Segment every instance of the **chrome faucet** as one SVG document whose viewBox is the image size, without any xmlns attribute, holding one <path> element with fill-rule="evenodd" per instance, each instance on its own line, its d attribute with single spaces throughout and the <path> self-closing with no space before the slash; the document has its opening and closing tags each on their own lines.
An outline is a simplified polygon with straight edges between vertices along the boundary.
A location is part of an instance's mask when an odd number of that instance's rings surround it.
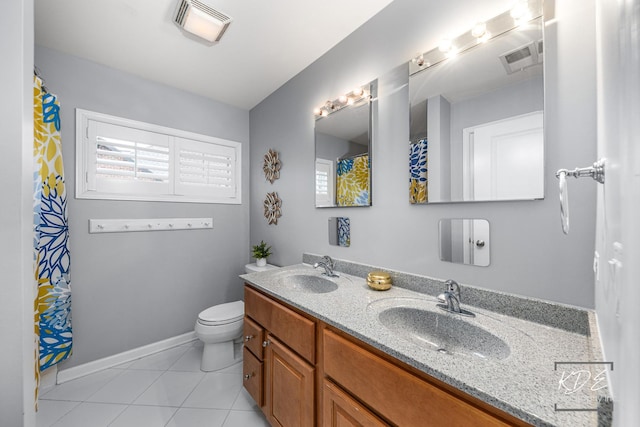
<svg viewBox="0 0 640 427">
<path fill-rule="evenodd" d="M 332 258 L 327 255 L 323 257 L 321 261 L 315 263 L 313 266 L 315 268 L 323 267 L 325 271 L 322 274 L 326 275 L 330 277 L 338 277 L 338 274 L 334 272 L 335 266 L 335 262 Z"/>
<path fill-rule="evenodd" d="M 437 307 L 445 311 L 446 311 L 467 316 L 475 316 L 472 312 L 460 308 L 460 289 L 459 285 L 456 281 L 452 280 L 447 280 L 445 283 L 446 288 L 445 292 L 444 292 L 437 297 L 440 302 Z"/>
</svg>

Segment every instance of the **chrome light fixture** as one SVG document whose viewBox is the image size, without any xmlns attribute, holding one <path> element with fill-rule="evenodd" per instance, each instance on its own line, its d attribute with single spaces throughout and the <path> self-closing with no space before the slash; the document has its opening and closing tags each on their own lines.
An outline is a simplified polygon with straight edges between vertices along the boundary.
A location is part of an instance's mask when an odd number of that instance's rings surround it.
<svg viewBox="0 0 640 427">
<path fill-rule="evenodd" d="M 357 87 L 357 88 L 346 94 L 339 97 L 333 101 L 329 100 L 321 107 L 314 109 L 314 114 L 316 118 L 325 117 L 349 105 L 357 104 L 363 102 L 371 100 L 371 94 L 366 91 L 363 87 Z"/>
<path fill-rule="evenodd" d="M 458 53 L 474 47 L 506 32 L 523 25 L 531 20 L 542 16 L 542 6 L 543 0 L 517 0 L 513 8 L 485 21 L 478 22 L 468 31 L 454 38 L 448 38 L 442 39 L 437 47 L 426 52 L 420 53 L 409 62 L 409 74 L 412 75 L 453 57 Z M 521 49 L 508 53 L 509 57 L 501 58 L 508 73 L 542 62 L 542 42 L 540 41 L 534 45 L 528 47 L 529 51 L 525 51 Z"/>
<path fill-rule="evenodd" d="M 218 42 L 222 37 L 233 19 L 200 1 L 196 0 L 179 0 L 176 9 L 174 16 L 174 20 L 175 24 L 192 34 L 205 40 L 210 43 Z"/>
</svg>

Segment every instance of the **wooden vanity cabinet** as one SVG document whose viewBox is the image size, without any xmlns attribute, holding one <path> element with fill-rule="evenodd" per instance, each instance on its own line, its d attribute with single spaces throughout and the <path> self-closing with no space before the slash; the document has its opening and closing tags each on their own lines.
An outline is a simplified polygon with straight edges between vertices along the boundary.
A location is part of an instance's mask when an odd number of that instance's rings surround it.
<svg viewBox="0 0 640 427">
<path fill-rule="evenodd" d="M 482 427 L 527 426 L 530 425 L 416 369 L 308 315 L 294 310 L 247 285 L 245 289 L 245 343 L 244 356 L 245 388 L 261 407 L 272 426 L 289 427 L 321 426 L 325 427 L 438 426 Z M 255 337 L 263 336 L 263 342 L 257 347 Z"/>
<path fill-rule="evenodd" d="M 249 343 L 244 354 L 250 357 L 243 362 L 243 369 L 245 373 L 245 387 L 260 406 L 272 426 L 289 427 L 313 427 L 315 423 L 315 398 L 316 322 L 294 311 L 280 303 L 248 286 L 245 286 L 245 343 Z M 260 386 L 251 382 L 259 376 L 247 376 L 247 372 L 251 372 L 256 361 L 260 362 L 264 373 Z M 251 335 L 258 336 L 261 333 L 264 338 L 258 347 L 252 338 L 247 341 L 246 337 Z"/>
</svg>

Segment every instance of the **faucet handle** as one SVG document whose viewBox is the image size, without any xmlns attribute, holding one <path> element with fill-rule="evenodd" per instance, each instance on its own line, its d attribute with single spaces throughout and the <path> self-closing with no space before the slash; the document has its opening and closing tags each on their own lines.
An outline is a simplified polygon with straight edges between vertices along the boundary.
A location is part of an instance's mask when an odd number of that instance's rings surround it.
<svg viewBox="0 0 640 427">
<path fill-rule="evenodd" d="M 334 269 L 335 267 L 335 262 L 330 256 L 326 255 L 324 257 L 323 255 L 322 261 L 326 263 L 331 269 Z"/>
<path fill-rule="evenodd" d="M 458 283 L 454 280 L 449 279 L 445 282 L 446 288 L 447 286 L 447 291 L 453 293 L 456 297 L 460 298 L 460 288 Z"/>
</svg>

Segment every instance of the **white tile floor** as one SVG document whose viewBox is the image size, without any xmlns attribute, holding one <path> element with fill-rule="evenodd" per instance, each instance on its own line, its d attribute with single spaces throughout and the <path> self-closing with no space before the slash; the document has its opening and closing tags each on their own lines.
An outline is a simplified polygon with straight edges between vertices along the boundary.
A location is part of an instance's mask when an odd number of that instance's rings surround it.
<svg viewBox="0 0 640 427">
<path fill-rule="evenodd" d="M 157 427 L 165 426 L 178 427 L 262 427 L 268 424 L 259 408 L 242 387 L 242 362 L 220 371 L 205 373 L 199 370 L 202 347 L 200 341 L 196 341 L 58 385 L 41 396 L 37 416 L 37 427 Z"/>
</svg>

